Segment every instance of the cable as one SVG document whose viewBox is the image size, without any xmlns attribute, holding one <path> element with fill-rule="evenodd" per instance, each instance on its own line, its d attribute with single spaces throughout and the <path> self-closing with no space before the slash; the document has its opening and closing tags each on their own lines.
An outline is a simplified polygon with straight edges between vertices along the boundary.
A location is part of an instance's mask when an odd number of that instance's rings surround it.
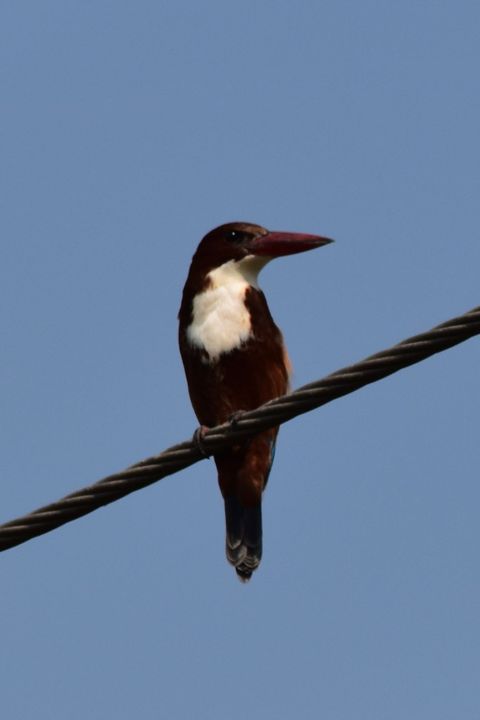
<svg viewBox="0 0 480 720">
<path fill-rule="evenodd" d="M 306 385 L 291 393 L 271 401 L 254 410 L 243 413 L 233 422 L 209 429 L 202 440 L 202 445 L 210 455 L 234 443 L 236 439 L 250 435 L 282 423 L 377 381 L 397 371 L 456 345 L 480 333 L 480 306 L 462 315 L 454 318 L 424 333 L 407 339 L 392 347 L 355 364 L 337 371 L 313 383 Z M 63 525 L 187 467 L 205 458 L 197 444 L 191 440 L 171 447 L 160 454 L 149 458 L 77 491 L 59 500 L 0 526 L 0 551 L 6 550 Z"/>
</svg>

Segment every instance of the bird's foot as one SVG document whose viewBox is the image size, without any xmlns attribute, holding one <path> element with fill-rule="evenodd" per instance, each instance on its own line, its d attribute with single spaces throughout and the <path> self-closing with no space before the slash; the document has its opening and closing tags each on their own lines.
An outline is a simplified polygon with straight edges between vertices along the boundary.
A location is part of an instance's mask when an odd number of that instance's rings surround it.
<svg viewBox="0 0 480 720">
<path fill-rule="evenodd" d="M 201 454 L 206 458 L 211 457 L 211 453 L 207 450 L 204 443 L 205 435 L 209 428 L 201 424 L 195 431 L 193 435 L 192 441 L 195 445 Z"/>
<path fill-rule="evenodd" d="M 244 414 L 246 412 L 243 410 L 237 410 L 229 416 L 228 421 L 231 427 L 234 428 L 238 425 L 238 422 Z"/>
</svg>

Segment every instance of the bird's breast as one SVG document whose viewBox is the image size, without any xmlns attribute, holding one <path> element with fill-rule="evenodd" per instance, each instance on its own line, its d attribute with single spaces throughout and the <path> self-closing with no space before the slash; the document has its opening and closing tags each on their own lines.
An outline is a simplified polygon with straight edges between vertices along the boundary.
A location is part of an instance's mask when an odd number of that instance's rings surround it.
<svg viewBox="0 0 480 720">
<path fill-rule="evenodd" d="M 236 282 L 208 287 L 194 297 L 192 307 L 192 321 L 186 330 L 187 341 L 193 346 L 202 350 L 208 354 L 208 361 L 216 361 L 222 354 L 230 352 L 239 347 L 248 340 L 252 332 L 251 316 L 245 302 L 246 293 L 249 286 L 247 282 Z"/>
</svg>

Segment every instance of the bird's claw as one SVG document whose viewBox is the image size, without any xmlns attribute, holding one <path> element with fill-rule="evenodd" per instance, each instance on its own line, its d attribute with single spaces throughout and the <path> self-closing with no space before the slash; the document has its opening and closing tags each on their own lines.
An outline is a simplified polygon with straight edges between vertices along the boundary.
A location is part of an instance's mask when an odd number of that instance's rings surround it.
<svg viewBox="0 0 480 720">
<path fill-rule="evenodd" d="M 237 426 L 239 421 L 244 414 L 245 410 L 237 410 L 229 416 L 228 421 L 231 427 L 234 428 Z"/>
<path fill-rule="evenodd" d="M 203 457 L 207 458 L 211 457 L 211 453 L 206 449 L 204 442 L 205 435 L 209 428 L 201 424 L 194 432 L 192 440 L 196 447 L 202 455 Z"/>
</svg>

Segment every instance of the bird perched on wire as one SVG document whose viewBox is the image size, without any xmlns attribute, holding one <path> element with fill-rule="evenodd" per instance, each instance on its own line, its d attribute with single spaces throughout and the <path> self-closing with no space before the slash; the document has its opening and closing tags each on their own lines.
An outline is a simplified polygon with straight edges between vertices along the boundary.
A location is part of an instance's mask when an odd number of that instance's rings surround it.
<svg viewBox="0 0 480 720">
<path fill-rule="evenodd" d="M 224 224 L 210 232 L 201 241 L 193 257 L 184 290 L 179 315 L 179 343 L 191 401 L 200 424 L 196 437 L 200 445 L 204 429 L 232 420 L 243 411 L 250 410 L 288 391 L 290 366 L 281 332 L 272 319 L 265 297 L 258 284 L 258 273 L 271 259 L 313 249 L 331 243 L 330 239 L 313 235 L 284 232 L 271 232 L 258 225 L 242 222 Z M 214 455 L 220 488 L 224 499 L 226 524 L 226 555 L 241 580 L 247 582 L 258 567 L 262 556 L 262 526 L 261 501 L 271 467 L 279 427 L 263 431 Z"/>
</svg>

